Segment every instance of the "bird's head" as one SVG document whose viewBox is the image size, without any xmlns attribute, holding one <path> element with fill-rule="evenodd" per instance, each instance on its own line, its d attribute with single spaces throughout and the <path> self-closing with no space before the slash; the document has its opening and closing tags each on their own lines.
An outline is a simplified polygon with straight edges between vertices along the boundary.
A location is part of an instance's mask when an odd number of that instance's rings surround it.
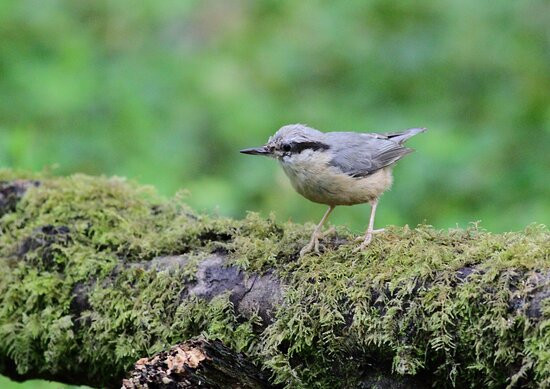
<svg viewBox="0 0 550 389">
<path fill-rule="evenodd" d="M 281 127 L 268 141 L 264 146 L 240 150 L 240 152 L 245 154 L 269 156 L 284 161 L 298 155 L 307 150 L 318 151 L 327 150 L 330 148 L 325 139 L 325 134 L 317 130 L 313 129 L 301 124 L 292 124 Z"/>
</svg>

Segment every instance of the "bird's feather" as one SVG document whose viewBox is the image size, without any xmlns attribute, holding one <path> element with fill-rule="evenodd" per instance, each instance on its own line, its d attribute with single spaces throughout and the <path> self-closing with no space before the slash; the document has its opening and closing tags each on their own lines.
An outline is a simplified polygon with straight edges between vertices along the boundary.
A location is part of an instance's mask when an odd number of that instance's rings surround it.
<svg viewBox="0 0 550 389">
<path fill-rule="evenodd" d="M 396 162 L 414 150 L 403 146 L 404 142 L 411 137 L 425 130 L 423 129 L 410 129 L 403 132 L 383 134 L 371 134 L 347 132 L 333 133 L 326 133 L 326 138 L 334 155 L 329 164 L 338 168 L 343 172 L 354 177 L 364 177 Z"/>
</svg>

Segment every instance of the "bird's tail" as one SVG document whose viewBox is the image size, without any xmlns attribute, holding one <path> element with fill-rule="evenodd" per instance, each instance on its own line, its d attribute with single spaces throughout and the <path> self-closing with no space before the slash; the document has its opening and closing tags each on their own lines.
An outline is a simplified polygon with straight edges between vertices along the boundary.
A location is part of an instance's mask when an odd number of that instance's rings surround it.
<svg viewBox="0 0 550 389">
<path fill-rule="evenodd" d="M 424 128 L 411 128 L 404 131 L 400 132 L 385 134 L 387 137 L 393 141 L 399 143 L 397 144 L 402 144 L 410 138 L 418 134 L 426 131 L 428 129 Z"/>
</svg>

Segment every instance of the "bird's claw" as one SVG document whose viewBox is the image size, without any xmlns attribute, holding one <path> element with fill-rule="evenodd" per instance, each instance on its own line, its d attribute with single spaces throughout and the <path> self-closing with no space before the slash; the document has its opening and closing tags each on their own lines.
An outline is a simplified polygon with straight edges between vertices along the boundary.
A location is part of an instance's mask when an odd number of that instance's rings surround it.
<svg viewBox="0 0 550 389">
<path fill-rule="evenodd" d="M 372 231 L 371 233 L 367 233 L 364 237 L 365 238 L 362 237 L 363 242 L 352 251 L 355 253 L 360 252 L 364 250 L 371 243 L 372 239 Z"/>
<path fill-rule="evenodd" d="M 356 238 L 355 241 L 361 241 L 363 242 L 352 251 L 355 253 L 365 250 L 370 244 L 372 240 L 373 236 L 373 234 L 378 233 L 384 232 L 386 230 L 383 228 L 381 229 L 380 229 L 369 231 L 363 236 Z"/>
<path fill-rule="evenodd" d="M 336 231 L 334 227 L 330 227 L 329 229 L 324 232 L 319 232 L 314 234 L 311 239 L 309 243 L 301 249 L 300 253 L 300 257 L 302 257 L 311 252 L 318 254 L 320 253 L 320 245 L 319 241 L 327 236 L 335 232 Z"/>
<path fill-rule="evenodd" d="M 311 252 L 319 253 L 319 244 L 317 239 L 316 238 L 314 242 L 313 240 L 301 249 L 300 253 L 300 257 L 304 257 L 307 254 Z"/>
<path fill-rule="evenodd" d="M 367 233 L 366 235 L 360 236 L 354 239 L 354 241 L 358 242 L 362 242 L 366 240 L 367 236 Z M 375 234 L 384 232 L 386 230 L 383 228 L 380 229 L 372 230 L 371 234 Z M 372 235 L 371 237 L 370 239 L 372 239 Z M 369 241 L 370 244 L 370 240 Z"/>
</svg>

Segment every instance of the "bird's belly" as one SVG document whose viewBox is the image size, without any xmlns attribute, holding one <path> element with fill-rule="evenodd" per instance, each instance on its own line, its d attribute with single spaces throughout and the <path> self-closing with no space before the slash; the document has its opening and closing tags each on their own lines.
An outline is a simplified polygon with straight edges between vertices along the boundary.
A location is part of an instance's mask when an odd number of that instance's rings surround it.
<svg viewBox="0 0 550 389">
<path fill-rule="evenodd" d="M 317 166 L 310 167 L 291 165 L 282 163 L 283 168 L 290 180 L 295 190 L 303 196 L 314 202 L 330 205 L 351 205 L 369 202 L 377 198 L 392 185 L 392 180 L 391 167 L 384 168 L 366 177 L 360 178 L 355 178 L 343 173 L 338 169 L 334 167 L 325 165 L 320 168 Z"/>
</svg>

